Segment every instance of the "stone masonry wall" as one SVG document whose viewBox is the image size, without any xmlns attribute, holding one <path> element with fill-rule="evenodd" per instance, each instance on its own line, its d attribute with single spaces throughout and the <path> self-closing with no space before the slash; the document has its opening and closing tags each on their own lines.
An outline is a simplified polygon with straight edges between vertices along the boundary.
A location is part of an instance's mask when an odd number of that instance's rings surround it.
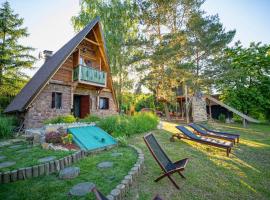
<svg viewBox="0 0 270 200">
<path fill-rule="evenodd" d="M 194 122 L 198 122 L 207 121 L 207 120 L 206 103 L 205 98 L 201 97 L 203 98 L 196 97 L 192 97 L 192 114 L 193 120 Z"/>
<path fill-rule="evenodd" d="M 97 116 L 103 117 L 105 116 L 118 114 L 117 109 L 117 107 L 113 99 L 112 93 L 110 92 L 101 92 L 99 96 L 100 97 L 104 97 L 109 98 L 109 109 L 105 110 L 98 109 L 97 102 L 97 94 L 96 90 L 89 90 L 82 88 L 77 88 L 74 92 L 74 94 L 83 95 L 90 95 L 90 114 L 99 115 Z"/>
<path fill-rule="evenodd" d="M 37 128 L 42 126 L 44 120 L 55 117 L 61 115 L 63 115 L 70 114 L 71 110 L 71 87 L 69 86 L 60 85 L 56 84 L 48 84 L 33 102 L 28 110 L 25 115 L 25 127 L 28 128 Z M 62 108 L 60 109 L 51 108 L 52 96 L 52 92 L 61 92 L 62 94 Z"/>
</svg>

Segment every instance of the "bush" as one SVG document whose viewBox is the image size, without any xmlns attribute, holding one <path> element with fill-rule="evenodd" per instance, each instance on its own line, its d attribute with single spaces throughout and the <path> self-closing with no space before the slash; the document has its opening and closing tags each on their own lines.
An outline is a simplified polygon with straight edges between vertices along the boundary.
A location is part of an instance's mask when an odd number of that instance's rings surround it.
<svg viewBox="0 0 270 200">
<path fill-rule="evenodd" d="M 129 116 L 123 115 L 113 116 L 107 117 L 99 121 L 97 124 L 99 126 L 106 131 L 111 134 L 115 137 L 122 136 L 129 136 L 135 134 L 146 132 L 155 129 L 157 126 L 159 121 L 157 116 L 151 113 L 137 113 L 133 116 Z"/>
<path fill-rule="evenodd" d="M 0 117 L 0 138 L 4 138 L 11 137 L 13 133 L 13 131 L 17 124 L 17 119 L 15 117 L 1 116 Z"/>
<path fill-rule="evenodd" d="M 226 116 L 224 114 L 220 114 L 218 117 L 218 120 L 221 122 L 225 123 L 226 119 Z"/>
<path fill-rule="evenodd" d="M 127 140 L 127 136 L 120 136 L 116 138 L 117 142 L 118 142 L 119 146 L 126 147 L 128 144 Z"/>
<path fill-rule="evenodd" d="M 71 123 L 76 122 L 76 118 L 72 115 L 61 115 L 63 116 L 58 116 L 54 118 L 49 119 L 44 122 L 44 124 L 51 124 L 66 123 Z"/>
<path fill-rule="evenodd" d="M 48 143 L 52 143 L 54 144 L 63 142 L 62 141 L 61 134 L 58 132 L 50 132 L 46 134 L 45 137 L 45 141 Z"/>
<path fill-rule="evenodd" d="M 88 115 L 83 119 L 78 120 L 81 122 L 91 123 L 92 122 L 96 122 L 100 121 L 100 117 L 99 117 L 95 115 L 89 115 L 91 114 Z"/>
</svg>

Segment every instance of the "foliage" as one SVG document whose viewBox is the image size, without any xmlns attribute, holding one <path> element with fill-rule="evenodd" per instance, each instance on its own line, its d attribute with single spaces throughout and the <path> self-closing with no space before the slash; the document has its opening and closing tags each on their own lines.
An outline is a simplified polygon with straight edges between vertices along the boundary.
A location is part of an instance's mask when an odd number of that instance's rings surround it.
<svg viewBox="0 0 270 200">
<path fill-rule="evenodd" d="M 270 119 L 269 112 L 270 114 L 270 54 L 269 56 L 270 49 L 270 45 L 263 45 L 259 43 L 251 43 L 249 47 L 246 48 L 242 46 L 240 42 L 238 42 L 231 48 L 225 50 L 220 62 L 220 72 L 218 77 L 216 77 L 217 81 L 217 86 L 218 90 L 222 93 L 222 97 L 225 102 L 244 113 L 252 116 L 258 118 L 262 118 L 262 114 L 268 119 Z"/>
<path fill-rule="evenodd" d="M 226 121 L 226 117 L 222 112 L 218 117 L 218 119 L 219 121 L 224 123 Z"/>
<path fill-rule="evenodd" d="M 63 145 L 64 144 L 72 144 L 73 136 L 72 134 L 67 134 L 61 137 Z"/>
<path fill-rule="evenodd" d="M 16 126 L 17 124 L 17 122 L 16 118 L 7 116 L 1 116 L 0 114 L 0 138 L 7 138 L 13 136 L 13 130 Z"/>
<path fill-rule="evenodd" d="M 72 123 L 76 122 L 76 118 L 72 115 L 62 115 L 49 119 L 45 121 L 44 120 L 44 124 L 51 124 L 66 123 Z"/>
<path fill-rule="evenodd" d="M 158 118 L 156 115 L 149 113 L 138 113 L 133 116 L 120 115 L 107 117 L 101 120 L 97 125 L 115 137 L 122 136 L 132 136 L 130 135 L 146 132 L 152 130 L 156 128 L 158 124 Z"/>
<path fill-rule="evenodd" d="M 22 27 L 23 23 L 23 19 L 19 18 L 18 14 L 14 14 L 14 12 L 11 8 L 9 2 L 5 1 L 0 9 L 0 71 L 0 96 L 4 96 L 11 97 L 15 96 L 20 90 L 29 78 L 23 70 L 26 69 L 31 69 L 35 59 L 30 53 L 33 49 L 33 48 L 21 45 L 18 41 L 22 38 L 28 37 L 27 28 Z"/>
<path fill-rule="evenodd" d="M 100 16 L 103 27 L 107 50 L 110 61 L 111 72 L 113 76 L 114 86 L 116 90 L 118 101 L 121 108 L 122 96 L 122 90 L 130 88 L 131 83 L 132 84 L 128 78 L 128 67 L 129 58 L 133 51 L 133 49 L 130 44 L 132 39 L 137 38 L 138 26 L 139 21 L 137 17 L 138 10 L 135 1 L 110 1 L 88 0 L 83 0 L 79 3 L 81 8 L 79 14 L 76 16 L 72 17 L 72 22 L 75 29 L 78 30 L 84 27 L 92 20 L 97 16 Z"/>
<path fill-rule="evenodd" d="M 100 121 L 100 117 L 96 115 L 88 114 L 85 118 L 81 119 L 79 119 L 80 122 L 84 122 L 88 123 Z"/>
<path fill-rule="evenodd" d="M 61 143 L 62 141 L 61 134 L 58 132 L 57 132 L 51 131 L 53 132 L 46 133 L 45 137 L 45 141 L 48 143 L 52 143 L 54 144 Z"/>
<path fill-rule="evenodd" d="M 116 139 L 120 147 L 121 145 L 123 147 L 128 146 L 127 136 L 118 136 Z"/>
</svg>

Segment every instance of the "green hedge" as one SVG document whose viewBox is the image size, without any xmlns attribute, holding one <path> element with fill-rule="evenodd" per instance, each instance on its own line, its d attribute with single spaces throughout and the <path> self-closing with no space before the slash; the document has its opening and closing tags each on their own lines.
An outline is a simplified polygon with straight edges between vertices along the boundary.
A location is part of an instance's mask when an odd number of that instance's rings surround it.
<svg viewBox="0 0 270 200">
<path fill-rule="evenodd" d="M 13 131 L 17 124 L 17 121 L 15 117 L 4 116 L 0 116 L 0 138 L 5 138 L 12 137 L 13 135 Z"/>
<path fill-rule="evenodd" d="M 87 122 L 85 123 L 97 122 L 101 120 L 101 118 L 95 115 L 90 115 L 90 114 L 85 117 L 85 118 L 77 120 L 80 122 Z"/>
<path fill-rule="evenodd" d="M 149 113 L 138 113 L 133 116 L 120 115 L 107 117 L 101 120 L 97 123 L 97 125 L 115 137 L 122 136 L 132 136 L 130 135 L 146 132 L 155 129 L 157 126 L 159 121 L 157 116 L 153 114 Z"/>
</svg>

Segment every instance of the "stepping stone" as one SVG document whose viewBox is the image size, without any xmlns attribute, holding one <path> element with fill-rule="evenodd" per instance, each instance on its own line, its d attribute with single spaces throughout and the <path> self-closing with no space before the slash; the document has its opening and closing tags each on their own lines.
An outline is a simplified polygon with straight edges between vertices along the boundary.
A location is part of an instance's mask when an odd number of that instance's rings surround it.
<svg viewBox="0 0 270 200">
<path fill-rule="evenodd" d="M 118 157 L 123 155 L 123 153 L 115 152 L 110 154 L 112 155 L 110 156 L 114 157 Z"/>
<path fill-rule="evenodd" d="M 7 141 L 2 141 L 4 142 L 0 142 L 0 147 L 3 147 L 11 144 L 11 143 Z"/>
<path fill-rule="evenodd" d="M 114 165 L 113 164 L 112 162 L 104 161 L 106 162 L 102 162 L 97 165 L 99 169 L 103 169 L 110 168 Z"/>
<path fill-rule="evenodd" d="M 80 171 L 80 168 L 78 167 L 69 167 L 62 169 L 59 173 L 59 178 L 62 179 L 71 179 L 75 178 L 79 175 Z"/>
<path fill-rule="evenodd" d="M 9 146 L 9 148 L 14 149 L 16 149 L 22 147 L 22 145 L 20 144 L 16 145 Z"/>
<path fill-rule="evenodd" d="M 89 182 L 83 182 L 85 183 L 80 183 L 72 187 L 70 191 L 69 190 L 69 194 L 73 195 L 74 196 L 84 196 L 92 191 L 92 189 L 96 186 L 93 183 Z"/>
<path fill-rule="evenodd" d="M 7 157 L 5 156 L 0 155 L 0 160 L 3 160 Z"/>
<path fill-rule="evenodd" d="M 16 164 L 16 162 L 14 161 L 8 161 L 0 163 L 0 170 L 2 168 L 9 167 Z"/>
<path fill-rule="evenodd" d="M 56 157 L 54 156 L 49 156 L 47 157 L 41 158 L 37 161 L 40 163 L 50 162 L 51 161 L 56 159 Z"/>
</svg>

